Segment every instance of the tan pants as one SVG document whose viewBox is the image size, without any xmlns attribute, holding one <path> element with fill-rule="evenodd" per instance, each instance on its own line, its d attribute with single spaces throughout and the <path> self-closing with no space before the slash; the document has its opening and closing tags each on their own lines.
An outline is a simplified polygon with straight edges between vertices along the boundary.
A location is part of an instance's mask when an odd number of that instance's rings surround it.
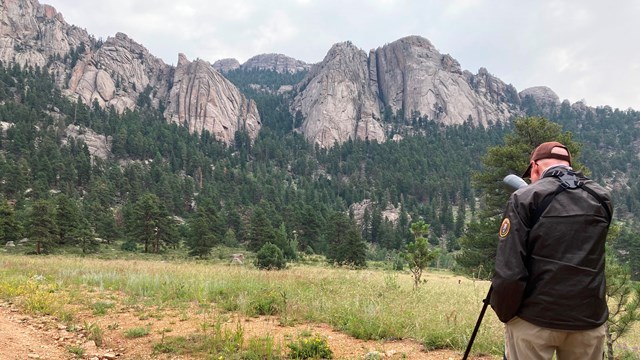
<svg viewBox="0 0 640 360">
<path fill-rule="evenodd" d="M 605 329 L 604 325 L 594 329 L 582 331 L 568 331 L 542 328 L 516 317 L 506 324 L 506 359 L 511 360 L 551 360 L 555 351 L 558 360 L 603 360 Z"/>
</svg>

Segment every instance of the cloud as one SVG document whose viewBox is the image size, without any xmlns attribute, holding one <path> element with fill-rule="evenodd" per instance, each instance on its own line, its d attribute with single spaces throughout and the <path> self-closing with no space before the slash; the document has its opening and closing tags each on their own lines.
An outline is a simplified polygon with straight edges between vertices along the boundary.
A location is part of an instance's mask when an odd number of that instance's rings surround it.
<svg viewBox="0 0 640 360">
<path fill-rule="evenodd" d="M 268 16 L 263 23 L 250 31 L 253 42 L 252 50 L 259 52 L 257 53 L 268 52 L 273 52 L 273 49 L 277 49 L 280 44 L 290 41 L 294 36 L 298 30 L 286 12 L 276 10 Z"/>
<path fill-rule="evenodd" d="M 452 0 L 448 1 L 445 7 L 444 12 L 448 17 L 458 17 L 464 15 L 466 16 L 469 12 L 483 5 L 481 0 Z"/>
</svg>

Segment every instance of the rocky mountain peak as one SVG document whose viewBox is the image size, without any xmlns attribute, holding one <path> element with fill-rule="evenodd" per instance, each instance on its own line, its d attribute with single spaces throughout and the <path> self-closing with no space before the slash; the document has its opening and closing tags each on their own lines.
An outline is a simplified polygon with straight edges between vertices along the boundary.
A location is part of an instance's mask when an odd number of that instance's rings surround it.
<svg viewBox="0 0 640 360">
<path fill-rule="evenodd" d="M 551 89 L 545 86 L 538 86 L 536 87 L 531 87 L 524 90 L 519 93 L 519 97 L 522 99 L 529 97 L 534 101 L 539 110 L 540 110 L 544 113 L 549 113 L 555 110 L 559 107 L 561 103 L 559 98 L 557 94 Z M 577 113 L 586 113 L 582 110 L 576 110 Z"/>
<path fill-rule="evenodd" d="M 297 94 L 292 106 L 292 113 L 300 112 L 305 120 L 300 130 L 309 138 L 325 146 L 331 146 L 334 141 L 345 141 L 348 137 L 326 136 L 335 133 L 334 129 L 352 129 L 367 123 L 367 139 L 385 139 L 384 127 L 380 119 L 381 109 L 388 109 L 408 120 L 418 115 L 447 125 L 460 124 L 470 121 L 474 124 L 486 125 L 491 122 L 506 121 L 512 116 L 518 115 L 519 96 L 513 87 L 504 83 L 484 69 L 480 69 L 477 75 L 462 70 L 459 62 L 448 54 L 442 55 L 429 40 L 418 36 L 408 36 L 370 51 L 368 55 L 349 41 L 336 44 L 329 50 L 322 62 L 314 66 L 303 81 L 298 85 Z M 352 131 L 349 137 L 356 137 L 356 132 Z"/>
<path fill-rule="evenodd" d="M 7 64 L 15 63 L 46 68 L 54 75 L 58 86 L 74 100 L 79 97 L 86 104 L 96 103 L 100 106 L 113 107 L 120 112 L 142 106 L 160 108 L 166 104 L 173 104 L 164 112 L 168 120 L 180 119 L 180 124 L 187 123 L 192 131 L 207 130 L 215 134 L 219 140 L 229 143 L 234 140 L 234 131 L 242 127 L 247 129 L 251 137 L 255 137 L 260 126 L 259 117 L 255 104 L 242 96 L 236 88 L 208 65 L 211 71 L 203 71 L 204 65 L 198 60 L 194 66 L 183 54 L 179 54 L 178 69 L 166 64 L 124 33 L 117 33 L 103 42 L 96 40 L 85 31 L 65 22 L 63 16 L 49 5 L 42 5 L 36 0 L 1 0 L 0 5 L 0 60 Z M 194 92 L 185 92 L 183 88 L 176 88 L 176 84 L 188 84 L 187 88 Z M 201 86 L 210 86 L 210 91 L 204 91 Z M 216 96 L 211 95 L 211 91 L 220 91 Z"/>
<path fill-rule="evenodd" d="M 273 71 L 279 73 L 286 73 L 293 74 L 304 71 L 308 71 L 312 65 L 282 54 L 271 53 L 269 54 L 262 54 L 254 56 L 247 60 L 245 63 L 241 64 L 235 58 L 231 58 L 218 60 L 213 64 L 214 69 L 222 73 L 225 73 L 236 69 L 251 70 L 260 70 Z"/>
<path fill-rule="evenodd" d="M 0 5 L 0 61 L 46 67 L 55 77 L 57 85 L 72 98 L 122 111 L 140 106 L 164 108 L 167 120 L 187 125 L 191 131 L 208 130 L 224 142 L 232 143 L 236 129 L 246 129 L 254 139 L 261 125 L 255 103 L 245 97 L 219 73 L 241 68 L 248 70 L 269 70 L 281 73 L 308 72 L 305 78 L 295 86 L 295 96 L 289 108 L 293 115 L 302 115 L 302 122 L 296 122 L 296 131 L 303 132 L 307 139 L 324 147 L 356 138 L 384 141 L 391 125 L 380 115 L 392 113 L 409 121 L 418 116 L 447 125 L 469 123 L 485 125 L 520 115 L 521 98 L 530 94 L 536 102 L 559 106 L 557 94 L 545 87 L 530 88 L 520 93 L 481 67 L 476 75 L 463 69 L 459 62 L 450 55 L 440 53 L 430 41 L 420 36 L 407 36 L 372 50 L 367 53 L 349 41 L 334 44 L 320 63 L 311 65 L 281 54 L 263 54 L 252 57 L 243 64 L 234 59 L 217 60 L 213 65 L 201 60 L 189 61 L 184 54 L 178 54 L 178 65 L 174 67 L 166 64 L 124 33 L 118 33 L 104 41 L 98 41 L 84 30 L 68 24 L 56 9 L 33 0 L 1 0 Z"/>
<path fill-rule="evenodd" d="M 292 74 L 303 71 L 306 71 L 310 69 L 311 65 L 282 54 L 270 53 L 272 54 L 265 54 L 257 55 L 248 59 L 245 63 L 241 65 L 241 68 L 247 70 L 270 70 L 279 73 L 288 73 Z"/>
<path fill-rule="evenodd" d="M 225 73 L 240 68 L 240 64 L 238 60 L 234 58 L 227 58 L 225 59 L 221 59 L 214 62 L 213 67 L 216 71 L 223 73 Z"/>
<path fill-rule="evenodd" d="M 57 56 L 63 57 L 81 44 L 91 44 L 91 39 L 86 31 L 70 25 L 65 22 L 63 17 L 54 7 L 47 5 L 42 5 L 36 0 L 2 0 L 0 4 L 0 60 L 6 63 L 17 63 L 22 66 L 27 65 L 44 67 L 50 58 Z"/>
<path fill-rule="evenodd" d="M 70 80 L 66 84 L 65 92 L 72 97 L 80 96 L 85 103 L 92 103 L 96 101 L 99 105 L 104 107 L 113 106 L 120 113 L 126 109 L 134 109 L 140 95 L 148 88 L 152 88 L 156 91 L 150 97 L 150 103 L 156 107 L 164 100 L 168 93 L 171 68 L 160 59 L 150 54 L 146 48 L 123 33 L 118 33 L 114 37 L 108 37 L 102 45 L 91 48 L 86 47 L 71 70 Z"/>
<path fill-rule="evenodd" d="M 544 86 L 539 86 L 535 87 L 531 87 L 524 90 L 519 93 L 520 97 L 523 98 L 526 96 L 531 96 L 537 103 L 542 104 L 552 104 L 556 105 L 560 104 L 560 99 L 558 95 L 554 91 L 548 87 Z"/>
<path fill-rule="evenodd" d="M 476 124 L 486 125 L 489 121 L 505 121 L 513 114 L 503 95 L 507 85 L 489 74 L 487 70 L 482 68 L 476 77 L 461 71 L 459 63 L 449 55 L 443 55 L 426 39 L 412 35 L 377 49 L 374 54 L 378 77 L 379 92 L 383 103 L 395 111 L 401 110 L 406 118 L 418 113 L 428 118 L 448 125 L 459 124 L 469 120 Z"/>
<path fill-rule="evenodd" d="M 56 9 L 52 6 L 44 3 L 43 8 L 43 13 L 44 17 L 48 19 L 52 19 L 56 18 L 59 21 L 64 22 L 64 18 L 63 18 L 62 14 L 58 13 Z"/>
<path fill-rule="evenodd" d="M 350 41 L 344 41 L 346 42 L 337 43 L 332 46 L 323 60 L 323 62 L 334 62 L 341 61 L 346 64 L 349 64 L 353 59 L 360 60 L 361 55 L 364 55 L 366 59 L 366 53 L 361 49 L 357 47 Z"/>
<path fill-rule="evenodd" d="M 427 39 L 423 37 L 416 35 L 411 35 L 399 39 L 393 42 L 392 44 L 405 46 L 413 48 L 420 48 L 428 52 L 432 52 L 439 55 L 439 53 L 433 44 Z"/>
<path fill-rule="evenodd" d="M 210 131 L 216 138 L 231 142 L 234 138 L 236 131 L 241 129 L 246 131 L 251 138 L 255 139 L 261 127 L 260 119 L 256 104 L 253 100 L 247 100 L 234 85 L 214 69 L 211 64 L 203 60 L 198 60 L 191 62 L 181 53 L 174 75 L 165 113 L 165 117 L 171 121 L 181 125 L 184 124 L 192 132 Z"/>
<path fill-rule="evenodd" d="M 188 63 L 189 65 L 189 61 L 184 53 L 179 53 L 178 56 L 178 60 L 177 67 L 182 67 L 187 65 Z"/>
<path fill-rule="evenodd" d="M 308 140 L 318 144 L 323 147 L 329 147 L 348 140 L 357 138 L 384 141 L 385 137 L 384 132 L 380 119 L 380 107 L 376 96 L 369 88 L 369 68 L 367 54 L 356 47 L 350 41 L 334 45 L 329 51 L 322 62 L 313 66 L 305 78 L 297 87 L 299 93 L 294 100 L 291 109 L 294 114 L 299 112 L 305 120 L 298 130 L 302 132 Z"/>
</svg>

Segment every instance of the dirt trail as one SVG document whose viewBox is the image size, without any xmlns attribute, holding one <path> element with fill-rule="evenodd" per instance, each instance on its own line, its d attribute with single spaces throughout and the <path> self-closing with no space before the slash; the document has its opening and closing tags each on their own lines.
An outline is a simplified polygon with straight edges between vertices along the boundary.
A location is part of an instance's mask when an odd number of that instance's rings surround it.
<svg viewBox="0 0 640 360">
<path fill-rule="evenodd" d="M 91 360 L 114 360 L 118 359 L 137 360 L 157 359 L 168 360 L 191 360 L 200 359 L 189 356 L 173 354 L 153 354 L 152 345 L 160 342 L 164 329 L 171 329 L 166 335 L 175 336 L 187 336 L 198 331 L 202 327 L 203 317 L 194 312 L 175 314 L 168 313 L 152 318 L 142 317 L 134 311 L 120 310 L 104 316 L 96 317 L 89 313 L 80 313 L 73 317 L 84 324 L 97 324 L 103 331 L 102 345 L 96 348 L 95 342 L 86 339 L 86 331 L 80 327 L 74 331 L 69 331 L 66 326 L 49 317 L 35 317 L 22 314 L 9 304 L 0 304 L 0 359 L 5 360 L 45 359 L 50 360 L 84 359 Z M 426 352 L 419 342 L 408 340 L 382 342 L 374 341 L 362 341 L 337 331 L 324 324 L 305 324 L 293 326 L 282 326 L 278 318 L 274 317 L 249 318 L 230 316 L 225 322 L 230 326 L 242 325 L 245 338 L 271 336 L 276 343 L 283 344 L 304 332 L 318 334 L 326 338 L 334 354 L 334 359 L 365 359 L 367 354 L 377 352 L 378 359 L 451 360 L 461 359 L 461 354 L 455 351 L 445 350 Z M 124 336 L 125 330 L 136 327 L 148 327 L 152 329 L 146 337 L 133 339 Z M 79 357 L 69 350 L 85 349 Z M 491 360 L 491 357 L 483 357 L 476 360 Z"/>
<path fill-rule="evenodd" d="M 22 315 L 5 304 L 0 304 L 0 359 L 13 360 L 36 359 L 48 359 L 52 360 L 69 359 L 69 352 L 52 338 L 51 333 L 47 330 L 44 322 L 37 321 L 37 319 Z"/>
</svg>

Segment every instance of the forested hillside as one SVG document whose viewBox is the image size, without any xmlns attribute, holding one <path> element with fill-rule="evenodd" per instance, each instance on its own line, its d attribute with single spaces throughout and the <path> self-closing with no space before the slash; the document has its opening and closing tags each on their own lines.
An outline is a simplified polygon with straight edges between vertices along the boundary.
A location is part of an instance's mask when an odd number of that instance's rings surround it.
<svg viewBox="0 0 640 360">
<path fill-rule="evenodd" d="M 264 126 L 254 143 L 243 132 L 236 133 L 234 145 L 226 146 L 207 133 L 192 135 L 184 127 L 167 123 L 159 112 L 148 107 L 143 93 L 137 110 L 121 113 L 64 98 L 55 86 L 52 76 L 40 68 L 0 67 L 0 119 L 4 131 L 0 139 L 0 239 L 2 243 L 28 238 L 37 245 L 28 249 L 40 253 L 55 252 L 58 247 L 73 247 L 88 252 L 98 250 L 98 241 L 114 242 L 131 251 L 160 252 L 169 247 L 186 247 L 192 256 L 206 257 L 215 245 L 242 246 L 255 251 L 268 241 L 279 246 L 289 258 L 299 251 L 330 254 L 340 245 L 330 235 L 341 229 L 356 229 L 344 240 L 355 247 L 367 248 L 369 259 L 387 259 L 410 241 L 409 224 L 421 218 L 430 226 L 429 242 L 443 248 L 440 265 L 455 266 L 448 253 L 458 250 L 457 240 L 477 213 L 479 194 L 472 188 L 471 173 L 481 170 L 480 160 L 488 147 L 499 145 L 511 124 L 494 124 L 485 128 L 470 125 L 443 126 L 418 116 L 406 122 L 401 114 L 386 113 L 384 120 L 390 135 L 399 135 L 403 140 L 385 142 L 351 141 L 326 149 L 311 145 L 293 130 L 299 120 L 289 114 L 291 91 L 279 91 L 283 86 L 296 84 L 304 74 L 290 75 L 264 71 L 233 70 L 226 76 L 257 103 Z M 594 178 L 614 184 L 618 217 L 633 219 L 640 213 L 640 187 L 633 181 L 621 181 L 638 177 L 638 112 L 600 108 L 586 115 L 564 107 L 558 113 L 544 114 L 574 133 L 574 138 L 584 144 L 582 161 L 592 170 Z M 86 143 L 67 134 L 69 125 L 79 126 L 81 132 L 101 135 L 110 139 L 110 152 L 106 157 L 92 156 Z M 638 241 L 631 238 L 627 253 L 629 260 L 639 262 Z M 382 214 L 390 205 L 400 212 L 397 222 L 387 221 Z M 362 217 L 354 219 L 353 204 L 370 201 Z M 532 103 L 528 112 L 534 116 L 542 112 Z"/>
</svg>

